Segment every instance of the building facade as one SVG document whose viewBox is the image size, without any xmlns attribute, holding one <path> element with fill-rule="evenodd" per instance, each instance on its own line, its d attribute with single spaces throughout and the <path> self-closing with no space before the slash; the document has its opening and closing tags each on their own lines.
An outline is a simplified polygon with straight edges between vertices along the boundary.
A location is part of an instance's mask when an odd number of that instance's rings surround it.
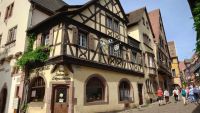
<svg viewBox="0 0 200 113">
<path fill-rule="evenodd" d="M 37 47 L 44 46 L 50 48 L 49 57 L 45 63 L 29 63 L 29 71 L 26 76 L 26 80 L 31 82 L 25 84 L 25 89 L 24 89 L 27 101 L 28 108 L 27 109 L 27 113 L 57 113 L 59 110 L 59 113 L 87 113 L 102 112 L 120 110 L 127 108 L 131 108 L 145 103 L 144 98 L 144 72 L 142 58 L 142 52 L 140 48 L 140 42 L 128 35 L 127 28 L 128 20 L 120 3 L 118 0 L 93 0 L 83 5 L 73 6 L 67 5 L 58 10 L 60 12 L 28 30 L 28 34 L 35 34 L 37 37 L 33 47 L 36 51 Z"/>
<path fill-rule="evenodd" d="M 140 46 L 143 54 L 143 64 L 145 76 L 144 82 L 145 86 L 145 100 L 148 102 L 152 102 L 152 101 L 157 99 L 157 97 L 155 94 L 157 90 L 157 80 L 156 78 L 157 74 L 155 58 L 155 53 L 154 49 L 156 45 L 155 46 L 154 39 L 154 35 L 153 31 L 148 15 L 147 9 L 145 7 L 129 13 L 128 12 L 127 16 L 129 20 L 128 27 L 128 35 L 134 38 L 140 42 L 141 43 Z"/>
<path fill-rule="evenodd" d="M 24 72 L 16 66 L 16 62 L 17 60 L 25 50 L 26 44 L 26 39 L 27 35 L 26 31 L 28 27 L 34 25 L 52 15 L 55 10 L 54 9 L 45 7 L 36 0 L 22 0 L 18 1 L 14 0 L 1 0 L 0 3 L 0 77 L 1 75 L 0 84 L 0 113 L 15 113 L 19 111 L 19 104 L 22 97 L 23 82 Z M 58 6 L 54 5 L 54 8 Z"/>
<path fill-rule="evenodd" d="M 179 66 L 179 62 L 178 57 L 176 51 L 175 42 L 174 41 L 170 41 L 169 43 L 168 41 L 168 47 L 170 52 L 171 62 L 172 60 L 171 64 L 172 74 L 173 80 L 172 78 L 173 85 L 174 87 L 179 86 L 177 87 L 182 87 L 181 74 Z"/>
<path fill-rule="evenodd" d="M 154 36 L 154 41 L 156 45 L 155 49 L 156 58 L 156 62 L 157 60 L 156 66 L 158 69 L 158 86 L 162 88 L 163 89 L 167 89 L 171 91 L 171 72 L 171 62 L 167 40 L 165 33 L 164 27 L 160 10 L 158 9 L 156 10 L 152 10 L 154 11 L 149 12 L 149 16 L 150 20 L 153 30 L 155 37 Z"/>
</svg>

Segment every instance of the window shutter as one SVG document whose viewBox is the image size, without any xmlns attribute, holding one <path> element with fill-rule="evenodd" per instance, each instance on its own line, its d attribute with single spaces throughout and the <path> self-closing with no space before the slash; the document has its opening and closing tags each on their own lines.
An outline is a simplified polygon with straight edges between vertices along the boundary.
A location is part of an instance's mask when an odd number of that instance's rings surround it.
<svg viewBox="0 0 200 113">
<path fill-rule="evenodd" d="M 36 39 L 37 43 L 36 41 L 36 47 L 42 46 L 41 45 L 42 37 L 42 33 L 41 33 L 37 35 L 37 41 Z"/>
<path fill-rule="evenodd" d="M 54 37 L 54 29 L 52 28 L 49 33 L 49 46 L 52 46 L 53 45 Z"/>
<path fill-rule="evenodd" d="M 73 44 L 78 44 L 78 30 L 76 26 L 74 26 L 72 27 L 73 35 Z"/>
<path fill-rule="evenodd" d="M 89 49 L 95 50 L 93 49 L 95 49 L 94 46 L 94 34 L 90 33 L 89 34 Z"/>
</svg>

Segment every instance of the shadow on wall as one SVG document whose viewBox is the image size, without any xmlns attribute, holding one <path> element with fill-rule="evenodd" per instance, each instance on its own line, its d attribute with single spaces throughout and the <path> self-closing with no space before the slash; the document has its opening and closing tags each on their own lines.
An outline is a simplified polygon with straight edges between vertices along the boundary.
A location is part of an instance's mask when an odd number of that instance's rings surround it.
<svg viewBox="0 0 200 113">
<path fill-rule="evenodd" d="M 191 113 L 200 113 L 200 103 L 196 108 L 197 109 L 193 109 L 195 110 Z"/>
</svg>

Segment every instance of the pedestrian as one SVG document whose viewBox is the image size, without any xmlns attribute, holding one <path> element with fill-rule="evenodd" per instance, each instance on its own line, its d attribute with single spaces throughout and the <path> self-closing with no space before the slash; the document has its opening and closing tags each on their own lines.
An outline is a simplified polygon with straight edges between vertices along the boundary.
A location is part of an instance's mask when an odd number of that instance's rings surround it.
<svg viewBox="0 0 200 113">
<path fill-rule="evenodd" d="M 164 96 L 166 104 L 169 102 L 169 91 L 166 89 L 165 88 L 164 95 Z"/>
<path fill-rule="evenodd" d="M 179 92 L 177 88 L 174 88 L 173 93 L 174 98 L 175 100 L 175 104 L 178 100 L 178 96 Z"/>
<path fill-rule="evenodd" d="M 189 96 L 189 87 L 186 87 L 186 100 Z"/>
<path fill-rule="evenodd" d="M 192 85 L 189 87 L 189 95 L 188 99 L 191 103 L 195 101 L 194 96 L 194 89 Z"/>
<path fill-rule="evenodd" d="M 196 87 L 195 86 L 193 90 L 194 94 L 194 99 L 195 103 L 197 103 L 198 105 L 199 96 L 198 92 L 199 94 L 199 90 L 197 86 Z"/>
<path fill-rule="evenodd" d="M 186 105 L 186 97 L 187 93 L 186 95 L 186 90 L 187 89 L 183 88 L 182 87 L 181 94 L 183 100 L 183 104 Z"/>
<path fill-rule="evenodd" d="M 158 88 L 157 93 L 159 103 L 159 107 L 162 103 L 163 97 L 163 92 L 161 88 Z"/>
</svg>

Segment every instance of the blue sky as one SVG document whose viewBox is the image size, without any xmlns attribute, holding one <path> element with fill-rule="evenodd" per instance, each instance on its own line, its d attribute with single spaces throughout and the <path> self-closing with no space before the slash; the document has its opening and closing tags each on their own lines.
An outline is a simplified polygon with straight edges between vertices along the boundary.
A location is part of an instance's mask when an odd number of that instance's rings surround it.
<svg viewBox="0 0 200 113">
<path fill-rule="evenodd" d="M 123 7 L 126 13 L 131 12 L 129 11 L 135 10 L 142 7 L 146 6 L 148 11 L 149 11 L 160 8 L 161 10 L 161 14 L 163 19 L 167 40 L 170 41 L 174 40 L 176 44 L 176 50 L 179 57 L 179 60 L 182 60 L 186 58 L 191 58 L 191 57 L 194 52 L 196 35 L 194 30 L 193 27 L 193 21 L 191 13 L 187 0 L 120 0 Z M 88 1 L 89 0 L 63 0 L 66 2 L 71 5 L 71 4 L 75 5 L 80 4 L 82 4 Z"/>
</svg>

